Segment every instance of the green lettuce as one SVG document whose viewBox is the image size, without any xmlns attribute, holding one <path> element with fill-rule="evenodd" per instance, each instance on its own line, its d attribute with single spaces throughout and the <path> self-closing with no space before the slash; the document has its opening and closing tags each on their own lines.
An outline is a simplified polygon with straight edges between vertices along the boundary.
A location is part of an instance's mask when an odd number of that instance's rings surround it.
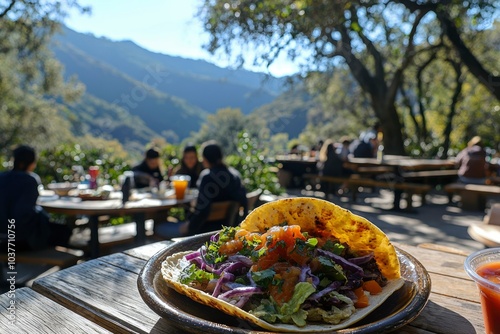
<svg viewBox="0 0 500 334">
<path fill-rule="evenodd" d="M 300 282 L 295 286 L 292 298 L 286 303 L 280 306 L 271 298 L 272 301 L 266 300 L 262 300 L 261 304 L 255 309 L 250 311 L 250 313 L 266 321 L 273 323 L 278 319 L 284 323 L 295 323 L 297 326 L 302 327 L 306 325 L 307 312 L 299 308 L 308 297 L 316 291 L 316 290 L 312 284 L 308 282 Z"/>
</svg>

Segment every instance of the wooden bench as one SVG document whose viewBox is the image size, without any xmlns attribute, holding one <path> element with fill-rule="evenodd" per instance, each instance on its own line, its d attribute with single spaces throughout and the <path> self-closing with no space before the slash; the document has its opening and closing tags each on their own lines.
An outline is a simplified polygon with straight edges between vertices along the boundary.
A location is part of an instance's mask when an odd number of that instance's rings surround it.
<svg viewBox="0 0 500 334">
<path fill-rule="evenodd" d="M 15 261 L 16 264 L 19 263 L 39 265 L 46 265 L 57 266 L 61 268 L 66 268 L 76 264 L 81 259 L 83 254 L 79 254 L 74 251 L 70 253 L 69 250 L 60 247 L 32 251 L 28 251 L 16 252 Z M 0 262 L 4 263 L 8 263 L 8 253 L 2 253 L 0 258 Z"/>
<path fill-rule="evenodd" d="M 418 171 L 406 172 L 402 174 L 403 178 L 406 180 L 410 180 L 421 181 L 426 184 L 445 184 L 455 182 L 458 176 L 457 170 L 453 169 L 448 169 L 446 170 L 440 170 Z"/>
<path fill-rule="evenodd" d="M 453 195 L 454 194 L 460 195 L 461 199 L 462 208 L 466 210 L 484 210 L 486 206 L 486 200 L 488 196 L 500 196 L 500 186 L 470 184 L 456 183 L 445 185 L 444 189 L 449 195 L 450 203 Z"/>
<path fill-rule="evenodd" d="M 416 194 L 421 195 L 422 199 L 422 203 L 425 203 L 425 196 L 432 188 L 430 185 L 418 184 L 403 182 L 401 183 L 388 181 L 376 180 L 367 178 L 363 178 L 353 174 L 351 177 L 339 177 L 321 176 L 313 174 L 305 174 L 304 177 L 308 179 L 316 180 L 316 182 L 323 182 L 337 184 L 346 184 L 351 191 L 352 199 L 355 202 L 358 191 L 358 187 L 382 188 L 401 191 L 407 194 L 407 210 L 411 210 L 413 207 L 413 195 Z M 399 208 L 399 204 L 398 197 L 395 196 L 395 208 Z"/>
<path fill-rule="evenodd" d="M 98 233 L 99 237 L 99 245 L 101 250 L 108 251 L 113 247 L 126 244 L 134 244 L 137 231 L 137 227 L 135 223 L 127 223 L 119 225 L 102 227 L 99 227 Z M 77 234 L 73 234 L 69 241 L 70 246 L 79 249 L 86 251 L 90 251 L 89 240 L 90 242 L 90 229 L 86 229 Z M 151 236 L 153 228 L 151 221 L 146 221 L 146 236 Z"/>
</svg>

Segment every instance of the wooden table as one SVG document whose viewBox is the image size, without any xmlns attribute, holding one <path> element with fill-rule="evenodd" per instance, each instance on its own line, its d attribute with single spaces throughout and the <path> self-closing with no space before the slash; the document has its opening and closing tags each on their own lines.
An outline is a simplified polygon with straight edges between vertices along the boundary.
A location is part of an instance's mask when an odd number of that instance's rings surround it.
<svg viewBox="0 0 500 334">
<path fill-rule="evenodd" d="M 350 157 L 348 163 L 356 167 L 377 166 L 391 166 L 396 168 L 400 168 L 404 171 L 419 171 L 430 170 L 451 169 L 455 168 L 455 160 L 427 159 L 422 159 L 400 156 L 393 156 L 387 155 L 381 160 L 374 158 L 356 158 Z"/>
<path fill-rule="evenodd" d="M 284 156 L 277 156 L 275 161 L 281 164 L 280 168 L 285 171 L 289 172 L 291 176 L 290 185 L 293 188 L 299 188 L 303 187 L 303 180 L 302 176 L 305 174 L 313 173 L 311 174 L 317 173 L 317 160 L 314 158 L 303 158 L 298 155 L 288 155 Z"/>
<path fill-rule="evenodd" d="M 121 199 L 83 201 L 78 198 L 64 198 L 51 201 L 44 201 L 39 203 L 47 212 L 52 213 L 75 216 L 78 215 L 85 215 L 89 217 L 90 237 L 90 256 L 96 259 L 99 255 L 98 217 L 103 215 L 116 216 L 133 215 L 137 227 L 136 234 L 136 240 L 138 244 L 144 244 L 146 238 L 145 223 L 146 214 L 153 214 L 169 210 L 174 207 L 185 206 L 196 198 L 188 194 L 184 199 L 180 200 L 174 199 L 154 199 L 146 198 L 136 201 L 130 201 L 123 204 Z"/>
<path fill-rule="evenodd" d="M 31 292 L 25 297 L 27 305 L 49 298 L 61 305 L 64 312 L 58 312 L 55 316 L 65 318 L 69 316 L 79 323 L 83 321 L 82 317 L 95 324 L 96 329 L 103 328 L 116 333 L 149 333 L 153 332 L 182 333 L 178 330 L 173 328 L 171 323 L 161 318 L 144 304 L 137 289 L 138 274 L 147 261 L 153 254 L 167 246 L 171 242 L 165 241 L 140 247 L 127 251 L 95 259 L 34 281 L 33 289 L 36 293 Z M 440 333 L 444 334 L 473 333 L 484 333 L 484 329 L 478 292 L 475 285 L 462 269 L 465 256 L 440 250 L 428 249 L 405 245 L 396 245 L 417 258 L 426 268 L 432 278 L 432 289 L 429 302 L 419 316 L 410 324 L 398 330 L 397 333 L 416 333 L 423 334 Z M 31 317 L 24 326 L 33 325 L 46 320 L 43 312 L 30 311 Z M 50 324 L 63 332 L 70 332 L 74 325 L 70 322 L 53 320 Z M 0 329 L 6 322 L 6 317 L 0 317 Z M 6 304 L 5 294 L 0 300 Z"/>
</svg>

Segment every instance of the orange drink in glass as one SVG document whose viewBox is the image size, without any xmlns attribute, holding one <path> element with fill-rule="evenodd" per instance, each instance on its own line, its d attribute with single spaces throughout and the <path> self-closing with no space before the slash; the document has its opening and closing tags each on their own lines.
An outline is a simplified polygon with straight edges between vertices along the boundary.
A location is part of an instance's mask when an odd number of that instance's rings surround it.
<svg viewBox="0 0 500 334">
<path fill-rule="evenodd" d="M 175 175 L 171 177 L 170 178 L 170 182 L 171 181 L 175 191 L 176 197 L 179 200 L 184 199 L 186 190 L 188 187 L 191 178 L 187 175 Z"/>
</svg>

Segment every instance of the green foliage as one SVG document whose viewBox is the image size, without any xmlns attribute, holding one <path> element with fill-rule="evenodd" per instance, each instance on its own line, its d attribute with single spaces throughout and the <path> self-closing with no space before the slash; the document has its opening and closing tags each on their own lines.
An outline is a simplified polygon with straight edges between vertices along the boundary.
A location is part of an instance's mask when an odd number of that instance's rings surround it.
<svg viewBox="0 0 500 334">
<path fill-rule="evenodd" d="M 278 194 L 282 193 L 282 189 L 281 189 L 276 176 L 270 169 L 271 165 L 265 161 L 265 157 L 262 153 L 262 149 L 259 147 L 255 138 L 250 136 L 247 132 L 240 132 L 237 136 L 237 150 L 238 154 L 231 155 L 226 158 L 226 162 L 231 166 L 238 170 L 241 174 L 244 185 L 248 192 L 258 189 L 261 189 L 266 192 L 273 194 Z"/>
<path fill-rule="evenodd" d="M 200 144 L 208 140 L 216 140 L 223 149 L 225 155 L 234 154 L 238 152 L 238 136 L 241 131 L 246 131 L 250 136 L 265 139 L 269 137 L 269 132 L 266 126 L 266 122 L 261 118 L 254 115 L 245 116 L 239 109 L 226 108 L 220 110 L 214 115 L 209 115 L 198 133 L 194 134 L 192 141 L 196 143 Z"/>
<path fill-rule="evenodd" d="M 52 182 L 63 182 L 67 181 L 72 182 L 78 182 L 81 180 L 75 180 L 73 166 L 82 166 L 86 172 L 90 166 L 100 166 L 99 178 L 101 183 L 110 184 L 117 184 L 119 175 L 123 174 L 124 171 L 129 170 L 129 166 L 124 160 L 113 155 L 103 149 L 94 148 L 86 149 L 77 144 L 73 145 L 65 144 L 52 149 L 45 150 L 40 153 L 36 171 L 40 176 L 44 184 Z"/>
<path fill-rule="evenodd" d="M 83 87 L 74 80 L 63 81 L 61 65 L 53 57 L 47 47 L 53 33 L 58 29 L 60 20 L 73 8 L 84 10 L 76 1 L 67 1 L 64 5 L 59 1 L 52 1 L 48 0 L 38 1 L 19 0 L 10 2 L 12 6 L 2 6 L 0 20 L 0 120 L 0 150 L 5 150 L 16 144 L 25 143 L 40 148 L 48 147 L 58 141 L 65 141 L 70 138 L 69 125 L 58 115 L 61 108 L 58 99 L 74 100 L 82 91 Z"/>
</svg>

